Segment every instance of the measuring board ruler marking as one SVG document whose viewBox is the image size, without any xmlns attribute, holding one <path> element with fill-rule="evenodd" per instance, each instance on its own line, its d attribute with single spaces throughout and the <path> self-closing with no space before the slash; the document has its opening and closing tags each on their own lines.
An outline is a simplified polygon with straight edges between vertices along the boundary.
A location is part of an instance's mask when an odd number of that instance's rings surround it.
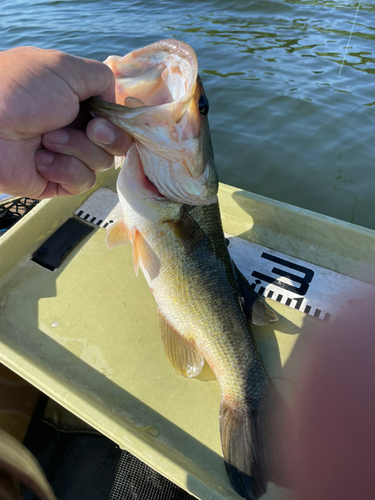
<svg viewBox="0 0 375 500">
<path fill-rule="evenodd" d="M 362 299 L 375 290 L 373 286 L 355 279 L 287 255 L 271 249 L 231 235 L 225 234 L 229 243 L 228 250 L 235 263 L 255 291 L 261 295 L 298 311 L 327 322 L 332 322 L 334 318 L 341 313 L 351 300 Z M 117 194 L 107 188 L 100 188 L 95 192 L 73 213 L 78 217 L 100 227 L 107 228 L 122 216 Z"/>
<path fill-rule="evenodd" d="M 106 188 L 99 188 L 88 198 L 85 201 L 73 214 L 84 220 L 95 225 L 106 229 L 107 228 L 122 217 L 121 207 L 120 207 L 117 193 L 114 192 Z"/>
<path fill-rule="evenodd" d="M 375 291 L 375 287 L 355 279 L 287 255 L 282 253 L 230 235 L 225 235 L 230 242 L 228 249 L 233 260 L 246 278 L 253 289 L 261 295 L 304 313 L 327 322 L 332 322 L 348 305 L 351 300 L 363 299 L 370 293 Z"/>
</svg>

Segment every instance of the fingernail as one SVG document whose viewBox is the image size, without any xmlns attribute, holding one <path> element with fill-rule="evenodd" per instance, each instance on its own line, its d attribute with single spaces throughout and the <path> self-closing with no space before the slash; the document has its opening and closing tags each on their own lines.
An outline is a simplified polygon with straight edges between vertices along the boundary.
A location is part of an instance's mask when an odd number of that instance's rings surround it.
<svg viewBox="0 0 375 500">
<path fill-rule="evenodd" d="M 54 158 L 54 154 L 46 150 L 41 150 L 37 151 L 35 159 L 38 166 L 47 166 L 51 164 L 53 162 Z"/>
<path fill-rule="evenodd" d="M 65 144 L 67 143 L 69 139 L 69 135 L 67 131 L 65 130 L 60 129 L 50 132 L 44 134 L 44 141 L 45 141 L 56 144 Z"/>
<path fill-rule="evenodd" d="M 115 142 L 116 137 L 115 133 L 112 128 L 103 123 L 99 123 L 92 131 L 91 135 L 91 139 L 93 142 L 106 145 L 111 144 Z"/>
</svg>

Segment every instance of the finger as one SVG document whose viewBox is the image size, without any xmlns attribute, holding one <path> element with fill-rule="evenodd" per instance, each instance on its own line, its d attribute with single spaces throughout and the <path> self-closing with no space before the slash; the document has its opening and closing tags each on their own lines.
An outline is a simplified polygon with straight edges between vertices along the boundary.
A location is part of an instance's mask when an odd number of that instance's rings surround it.
<svg viewBox="0 0 375 500">
<path fill-rule="evenodd" d="M 61 185 L 51 181 L 47 181 L 47 183 L 44 191 L 36 198 L 41 200 L 43 199 L 47 199 L 52 198 L 58 196 L 73 196 L 73 194 L 69 192 L 61 186 Z"/>
<path fill-rule="evenodd" d="M 78 97 L 80 102 L 92 96 L 98 96 L 107 101 L 115 102 L 115 77 L 112 71 L 107 65 L 95 60 L 73 56 L 55 50 L 54 55 L 56 58 L 56 70 L 61 77 L 67 82 L 69 86 Z"/>
<path fill-rule="evenodd" d="M 94 118 L 87 124 L 86 132 L 89 139 L 96 144 L 112 155 L 121 156 L 126 154 L 132 142 L 132 138 L 124 131 L 104 118 Z"/>
<path fill-rule="evenodd" d="M 42 143 L 47 150 L 76 158 L 94 172 L 100 172 L 109 169 L 112 165 L 114 160 L 113 156 L 95 144 L 89 139 L 84 131 L 68 128 L 64 128 L 43 134 Z"/>
<path fill-rule="evenodd" d="M 35 162 L 37 171 L 47 180 L 60 185 L 69 193 L 73 195 L 82 193 L 95 186 L 96 180 L 96 176 L 94 172 L 75 157 L 64 155 L 41 149 L 35 152 Z"/>
</svg>

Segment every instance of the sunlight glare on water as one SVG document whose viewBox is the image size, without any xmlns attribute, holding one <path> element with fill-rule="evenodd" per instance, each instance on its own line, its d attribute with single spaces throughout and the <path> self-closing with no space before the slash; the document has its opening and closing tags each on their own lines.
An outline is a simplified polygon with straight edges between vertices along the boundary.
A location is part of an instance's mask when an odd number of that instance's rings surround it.
<svg viewBox="0 0 375 500">
<path fill-rule="evenodd" d="M 178 2 L 169 0 L 147 1 L 85 0 L 32 1 L 3 0 L 0 7 L 1 50 L 20 45 L 35 45 L 46 48 L 56 48 L 81 56 L 103 60 L 110 54 L 123 55 L 130 51 L 161 39 L 173 37 L 189 43 L 197 52 L 200 72 L 210 101 L 210 122 L 216 161 L 221 181 L 265 196 L 375 229 L 375 172 L 373 163 L 375 110 L 375 5 L 368 1 L 330 0 L 261 0 L 245 2 L 215 0 Z"/>
</svg>

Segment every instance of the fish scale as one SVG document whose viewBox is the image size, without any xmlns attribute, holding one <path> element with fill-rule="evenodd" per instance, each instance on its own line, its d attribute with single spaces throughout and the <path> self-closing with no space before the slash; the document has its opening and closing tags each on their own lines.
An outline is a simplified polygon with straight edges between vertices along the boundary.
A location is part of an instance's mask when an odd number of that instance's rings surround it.
<svg viewBox="0 0 375 500">
<path fill-rule="evenodd" d="M 249 390 L 247 382 L 249 368 L 257 357 L 246 321 L 226 275 L 226 268 L 230 268 L 230 256 L 224 246 L 228 262 L 227 266 L 217 259 L 212 251 L 201 245 L 190 255 L 184 254 L 179 239 L 172 230 L 164 234 L 163 241 L 156 239 L 150 240 L 150 246 L 160 261 L 165 263 L 157 280 L 151 280 L 155 298 L 161 311 L 177 331 L 186 338 L 193 338 L 200 352 L 211 366 L 218 367 L 215 371 L 224 394 L 232 401 L 243 402 Z M 148 227 L 146 220 L 144 232 L 157 234 L 157 228 Z M 168 303 L 164 306 L 165 296 L 173 296 L 173 307 Z M 258 361 L 256 369 L 261 371 L 264 378 L 264 369 Z M 262 377 L 258 375 L 252 375 L 253 382 Z M 141 265 L 147 279 L 147 269 Z"/>
</svg>

